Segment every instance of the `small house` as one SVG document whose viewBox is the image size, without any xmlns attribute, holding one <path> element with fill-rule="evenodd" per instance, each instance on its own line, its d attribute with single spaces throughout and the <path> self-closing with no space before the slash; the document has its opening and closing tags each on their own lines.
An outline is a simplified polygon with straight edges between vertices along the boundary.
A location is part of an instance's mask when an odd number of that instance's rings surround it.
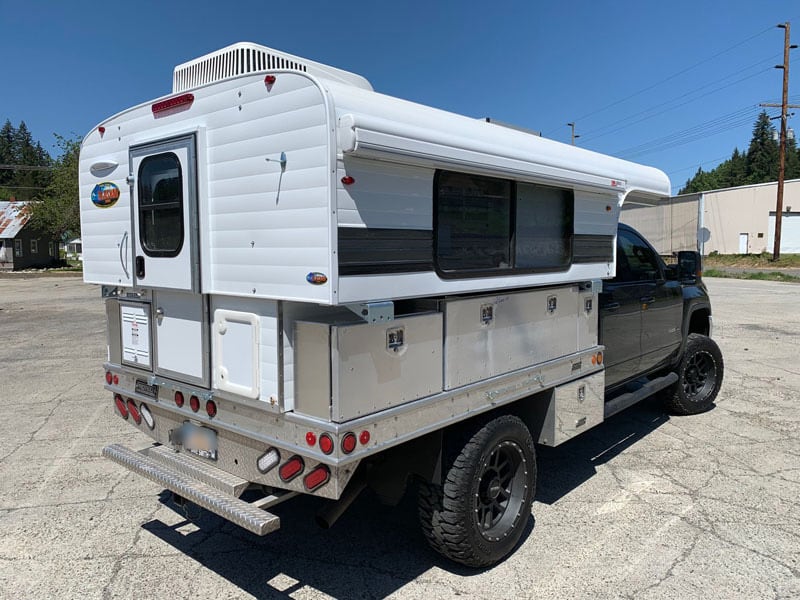
<svg viewBox="0 0 800 600">
<path fill-rule="evenodd" d="M 27 268 L 47 267 L 52 266 L 58 261 L 56 241 L 49 237 L 38 232 L 29 224 L 30 215 L 27 209 L 29 202 L 13 201 L 0 201 L 0 270 L 19 270 Z"/>
</svg>

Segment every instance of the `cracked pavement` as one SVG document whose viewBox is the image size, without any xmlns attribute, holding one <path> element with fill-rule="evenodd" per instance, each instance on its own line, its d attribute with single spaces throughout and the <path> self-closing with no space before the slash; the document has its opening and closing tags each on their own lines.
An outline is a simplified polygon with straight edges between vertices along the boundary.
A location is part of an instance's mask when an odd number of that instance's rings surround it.
<svg viewBox="0 0 800 600">
<path fill-rule="evenodd" d="M 114 415 L 111 397 L 102 387 L 105 352 L 104 311 L 98 287 L 83 284 L 78 278 L 0 278 L 0 598 L 383 598 L 476 598 L 779 599 L 800 598 L 800 368 L 796 358 L 800 332 L 797 283 L 708 279 L 714 310 L 715 336 L 725 358 L 725 381 L 715 408 L 704 415 L 671 418 L 655 400 L 647 400 L 559 448 L 538 448 L 539 485 L 528 534 L 514 555 L 491 570 L 473 571 L 447 563 L 428 549 L 417 527 L 413 496 L 394 508 L 382 506 L 366 492 L 330 531 L 319 530 L 312 522 L 320 501 L 301 497 L 274 509 L 282 518 L 282 530 L 261 539 L 206 512 L 192 520 L 172 506 L 158 486 L 100 457 L 102 446 L 115 442 L 143 448 L 149 440 Z"/>
</svg>

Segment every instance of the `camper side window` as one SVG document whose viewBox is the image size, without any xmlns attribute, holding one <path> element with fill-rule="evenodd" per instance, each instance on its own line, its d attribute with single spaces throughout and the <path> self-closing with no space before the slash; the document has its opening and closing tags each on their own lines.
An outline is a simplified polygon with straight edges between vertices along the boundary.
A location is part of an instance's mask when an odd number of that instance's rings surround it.
<svg viewBox="0 0 800 600">
<path fill-rule="evenodd" d="M 469 277 L 497 271 L 526 272 L 565 269 L 570 265 L 573 225 L 574 195 L 572 190 L 543 186 L 456 172 L 439 171 L 435 181 L 435 200 L 434 223 L 436 268 L 443 277 Z"/>
<path fill-rule="evenodd" d="M 439 269 L 446 271 L 481 271 L 511 268 L 511 257 L 509 239 L 511 216 L 511 185 L 509 181 L 467 174 L 441 171 L 438 178 L 436 237 L 436 256 Z"/>
<path fill-rule="evenodd" d="M 182 175 L 180 161 L 174 153 L 165 153 L 147 157 L 142 160 L 139 170 L 139 233 L 142 246 L 146 254 L 151 256 L 168 257 L 177 256 L 180 252 L 184 238 L 183 221 Z"/>
</svg>

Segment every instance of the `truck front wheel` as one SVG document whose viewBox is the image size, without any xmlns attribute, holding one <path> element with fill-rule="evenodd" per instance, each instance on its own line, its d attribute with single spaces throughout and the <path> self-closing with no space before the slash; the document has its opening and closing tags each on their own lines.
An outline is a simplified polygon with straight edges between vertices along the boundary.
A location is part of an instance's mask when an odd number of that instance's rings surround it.
<svg viewBox="0 0 800 600">
<path fill-rule="evenodd" d="M 536 461 L 533 440 L 525 424 L 515 416 L 503 415 L 447 444 L 444 452 L 443 485 L 424 483 L 420 485 L 419 514 L 423 531 L 433 549 L 453 561 L 472 567 L 482 567 L 494 564 L 513 552 L 529 520 L 536 482 Z"/>
<path fill-rule="evenodd" d="M 715 342 L 709 337 L 694 333 L 688 336 L 685 351 L 678 368 L 677 372 L 679 379 L 674 385 L 666 389 L 664 394 L 666 406 L 671 412 L 681 415 L 697 414 L 709 410 L 712 406 L 722 384 L 724 366 L 721 351 Z"/>
</svg>

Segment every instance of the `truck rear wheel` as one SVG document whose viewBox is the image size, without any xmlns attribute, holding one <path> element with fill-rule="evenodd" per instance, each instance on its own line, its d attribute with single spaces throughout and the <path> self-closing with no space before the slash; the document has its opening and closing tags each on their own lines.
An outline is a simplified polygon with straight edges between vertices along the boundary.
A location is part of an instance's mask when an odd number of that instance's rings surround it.
<svg viewBox="0 0 800 600">
<path fill-rule="evenodd" d="M 721 351 L 715 342 L 707 336 L 692 333 L 688 336 L 686 348 L 677 371 L 679 379 L 674 385 L 666 389 L 664 394 L 666 407 L 675 414 L 684 415 L 697 414 L 709 410 L 712 406 L 722 384 L 724 367 Z"/>
<path fill-rule="evenodd" d="M 419 515 L 423 531 L 433 549 L 451 560 L 472 567 L 489 566 L 501 560 L 513 551 L 526 527 L 535 491 L 536 477 L 536 462 L 533 441 L 529 431 L 523 422 L 515 416 L 504 415 L 463 436 L 444 450 L 443 485 L 421 483 L 419 498 Z"/>
</svg>

